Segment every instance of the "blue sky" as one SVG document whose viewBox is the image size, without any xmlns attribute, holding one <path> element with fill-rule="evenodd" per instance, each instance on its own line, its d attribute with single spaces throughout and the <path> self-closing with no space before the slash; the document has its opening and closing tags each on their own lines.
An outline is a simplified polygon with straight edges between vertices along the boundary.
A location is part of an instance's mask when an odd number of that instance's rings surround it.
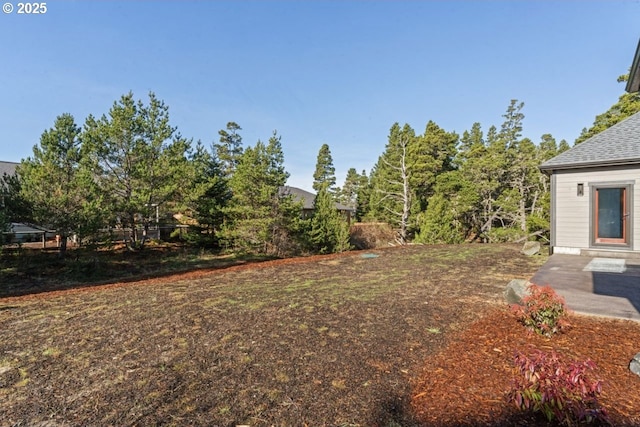
<svg viewBox="0 0 640 427">
<path fill-rule="evenodd" d="M 45 15 L 0 13 L 0 160 L 17 162 L 30 155 L 42 132 L 62 113 L 71 113 L 80 125 L 90 113 L 101 117 L 122 94 L 132 91 L 137 98 L 145 100 L 151 90 L 170 107 L 171 122 L 183 136 L 211 145 L 229 120 L 241 124 L 244 145 L 267 140 L 275 129 L 281 135 L 290 184 L 310 190 L 318 150 L 324 142 L 330 145 L 339 186 L 350 166 L 368 172 L 384 149 L 389 129 L 394 122 L 408 123 L 420 134 L 430 119 L 448 131 L 463 132 L 479 121 L 486 132 L 490 125 L 499 126 L 511 98 L 525 102 L 523 135 L 537 142 L 545 132 L 571 143 L 600 114 L 614 104 L 625 89 L 615 78 L 628 71 L 639 39 L 640 1 L 364 1 L 102 1 L 48 1 Z"/>
</svg>

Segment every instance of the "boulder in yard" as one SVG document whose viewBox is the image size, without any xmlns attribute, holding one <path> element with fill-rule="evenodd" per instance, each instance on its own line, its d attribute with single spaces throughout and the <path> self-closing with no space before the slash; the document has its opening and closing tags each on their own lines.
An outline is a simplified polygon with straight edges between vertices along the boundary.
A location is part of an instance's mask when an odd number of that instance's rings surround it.
<svg viewBox="0 0 640 427">
<path fill-rule="evenodd" d="M 540 252 L 541 246 L 540 242 L 534 241 L 529 241 L 525 242 L 522 249 L 522 253 L 523 253 L 528 256 L 532 256 L 537 254 Z"/>
<path fill-rule="evenodd" d="M 510 304 L 514 304 L 523 305 L 523 298 L 529 294 L 528 286 L 530 285 L 530 281 L 523 279 L 515 279 L 510 281 L 505 290 L 504 293 L 505 300 Z"/>
<path fill-rule="evenodd" d="M 629 369 L 635 374 L 639 376 L 640 376 L 640 353 L 637 353 L 631 361 L 630 364 Z"/>
</svg>

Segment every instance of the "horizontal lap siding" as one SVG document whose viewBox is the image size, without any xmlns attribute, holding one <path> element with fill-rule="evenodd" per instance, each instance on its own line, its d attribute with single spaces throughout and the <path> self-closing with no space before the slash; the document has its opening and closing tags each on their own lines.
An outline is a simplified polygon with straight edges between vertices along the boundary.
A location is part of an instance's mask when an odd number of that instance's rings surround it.
<svg viewBox="0 0 640 427">
<path fill-rule="evenodd" d="M 634 249 L 639 248 L 640 236 L 640 168 L 614 168 L 604 169 L 556 172 L 555 216 L 556 224 L 555 232 L 556 238 L 555 245 L 561 247 L 590 248 L 589 236 L 590 218 L 590 193 L 589 184 L 623 181 L 634 181 L 634 187 L 633 202 L 634 206 L 633 215 L 633 235 Z M 584 196 L 577 196 L 577 183 L 584 183 Z"/>
<path fill-rule="evenodd" d="M 584 174 L 565 174 L 559 173 L 556 178 L 556 218 L 556 245 L 566 247 L 587 248 L 589 245 L 589 195 L 587 181 L 584 177 Z M 580 197 L 577 196 L 577 183 L 585 184 L 584 195 Z"/>
</svg>

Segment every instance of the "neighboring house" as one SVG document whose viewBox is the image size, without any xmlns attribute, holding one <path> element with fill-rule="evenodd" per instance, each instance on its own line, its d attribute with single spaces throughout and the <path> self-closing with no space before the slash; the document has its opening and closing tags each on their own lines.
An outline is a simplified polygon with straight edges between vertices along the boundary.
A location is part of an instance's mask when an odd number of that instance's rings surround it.
<svg viewBox="0 0 640 427">
<path fill-rule="evenodd" d="M 18 163 L 2 161 L 0 161 L 0 189 L 2 184 L 2 178 L 6 175 L 10 176 L 15 175 L 16 171 L 16 167 L 18 166 Z M 0 195 L 0 208 L 4 206 L 4 196 Z"/>
<path fill-rule="evenodd" d="M 314 209 L 315 194 L 296 187 L 285 186 L 280 188 L 280 195 L 292 195 L 295 202 L 303 202 L 302 214 L 304 218 L 308 218 L 313 215 Z M 355 209 L 338 203 L 335 204 L 337 210 L 343 214 L 350 224 L 352 218 L 355 213 Z"/>
<path fill-rule="evenodd" d="M 2 161 L 0 161 L 0 177 L 4 176 L 5 174 L 9 175 L 13 175 L 15 174 L 18 163 Z"/>
<path fill-rule="evenodd" d="M 9 243 L 19 243 L 43 241 L 48 230 L 38 227 L 21 223 L 11 223 L 10 227 L 8 232 L 4 232 Z M 6 175 L 10 176 L 15 175 L 18 163 L 12 162 L 0 161 L 0 179 Z M 3 200 L 0 199 L 0 209 L 3 205 Z"/>
<path fill-rule="evenodd" d="M 551 253 L 585 254 L 602 253 L 640 253 L 640 113 L 637 113 L 542 164 L 539 168 L 551 177 Z"/>
<path fill-rule="evenodd" d="M 8 233 L 5 233 L 7 237 L 8 243 L 42 242 L 44 246 L 48 233 L 49 237 L 53 232 L 37 226 L 21 223 L 11 223 L 11 225 Z"/>
</svg>

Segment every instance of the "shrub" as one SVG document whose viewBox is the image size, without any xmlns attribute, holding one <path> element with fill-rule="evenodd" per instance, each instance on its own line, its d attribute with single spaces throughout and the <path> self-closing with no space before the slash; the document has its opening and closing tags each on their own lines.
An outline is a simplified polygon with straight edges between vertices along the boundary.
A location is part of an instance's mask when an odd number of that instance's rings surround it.
<svg viewBox="0 0 640 427">
<path fill-rule="evenodd" d="M 599 405 L 598 396 L 601 392 L 602 384 L 600 380 L 592 378 L 590 374 L 597 366 L 589 359 L 582 362 L 574 361 L 566 362 L 555 352 L 546 353 L 539 350 L 529 356 L 517 352 L 515 362 L 519 374 L 514 379 L 512 388 L 509 394 L 509 399 L 521 410 L 544 414 L 548 421 L 569 426 L 579 423 L 588 423 L 597 422 L 603 424 L 610 424 L 606 410 Z"/>
<path fill-rule="evenodd" d="M 560 331 L 569 324 L 565 320 L 567 312 L 564 300 L 561 296 L 557 295 L 555 291 L 549 286 L 540 286 L 533 284 L 528 286 L 529 294 L 523 298 L 523 306 L 514 305 L 513 309 L 520 321 L 523 325 L 541 335 L 550 336 Z"/>
</svg>

